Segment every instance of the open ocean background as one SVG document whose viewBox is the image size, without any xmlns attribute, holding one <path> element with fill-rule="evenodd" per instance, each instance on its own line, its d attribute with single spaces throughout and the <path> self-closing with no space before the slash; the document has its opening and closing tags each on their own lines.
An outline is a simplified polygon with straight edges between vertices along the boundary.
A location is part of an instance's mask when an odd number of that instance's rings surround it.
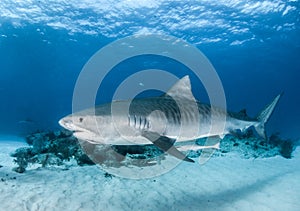
<svg viewBox="0 0 300 211">
<path fill-rule="evenodd" d="M 25 135 L 36 130 L 59 129 L 58 120 L 72 111 L 72 97 L 74 85 L 83 66 L 96 51 L 113 41 L 130 35 L 152 33 L 176 36 L 198 47 L 211 61 L 223 83 L 227 101 L 227 108 L 232 111 L 238 111 L 246 107 L 249 116 L 254 116 L 279 93 L 285 92 L 267 127 L 268 134 L 279 131 L 282 136 L 295 139 L 300 137 L 300 82 L 300 4 L 298 0 L 223 0 L 217 1 L 203 0 L 199 1 L 143 0 L 122 1 L 86 0 L 56 0 L 46 1 L 24 0 L 0 0 L 0 9 L 0 134 Z M 110 101 L 117 86 L 128 74 L 149 68 L 164 69 L 181 77 L 190 71 L 175 62 L 160 60 L 160 58 L 148 56 L 134 58 L 117 66 L 100 87 L 101 93 L 96 102 L 101 103 Z M 205 91 L 198 85 L 194 85 L 192 77 L 193 92 L 198 99 L 205 102 L 208 100 Z"/>
</svg>

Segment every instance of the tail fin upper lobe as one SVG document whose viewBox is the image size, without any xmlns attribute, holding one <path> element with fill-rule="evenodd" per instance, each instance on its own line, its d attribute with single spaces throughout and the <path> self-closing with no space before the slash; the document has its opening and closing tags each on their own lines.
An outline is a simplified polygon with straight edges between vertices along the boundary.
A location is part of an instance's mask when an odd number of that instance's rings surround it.
<svg viewBox="0 0 300 211">
<path fill-rule="evenodd" d="M 282 95 L 283 94 L 280 94 L 276 96 L 273 101 L 269 104 L 258 114 L 257 119 L 258 123 L 255 125 L 254 126 L 256 131 L 262 138 L 267 139 L 266 133 L 265 130 L 265 125 L 269 119 L 273 112 L 279 100 Z"/>
</svg>

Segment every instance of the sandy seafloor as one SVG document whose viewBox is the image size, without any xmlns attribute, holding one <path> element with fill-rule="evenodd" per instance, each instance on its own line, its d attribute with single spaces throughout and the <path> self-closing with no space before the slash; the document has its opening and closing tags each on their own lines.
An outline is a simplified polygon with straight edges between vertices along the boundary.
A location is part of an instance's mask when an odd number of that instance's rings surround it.
<svg viewBox="0 0 300 211">
<path fill-rule="evenodd" d="M 218 210 L 300 210 L 300 148 L 295 149 L 292 159 L 286 159 L 279 156 L 270 158 L 244 159 L 234 153 L 229 153 L 224 157 L 214 157 L 202 166 L 190 163 L 184 162 L 168 173 L 152 179 L 136 180 L 124 179 L 116 177 L 109 178 L 104 176 L 104 172 L 98 166 L 87 166 L 81 167 L 73 166 L 66 170 L 54 167 L 36 169 L 32 168 L 21 175 L 11 170 L 14 166 L 9 153 L 26 144 L 20 137 L 0 137 L 0 148 L 0 171 L 0 210 L 84 210 Z"/>
</svg>

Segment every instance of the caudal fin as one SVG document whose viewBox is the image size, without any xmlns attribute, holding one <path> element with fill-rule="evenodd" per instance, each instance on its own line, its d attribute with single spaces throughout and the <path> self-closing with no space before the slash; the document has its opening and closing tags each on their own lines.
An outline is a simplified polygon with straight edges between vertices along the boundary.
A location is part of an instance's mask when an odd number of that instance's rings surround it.
<svg viewBox="0 0 300 211">
<path fill-rule="evenodd" d="M 259 114 L 256 119 L 257 119 L 258 123 L 254 126 L 256 131 L 262 138 L 267 139 L 266 133 L 265 130 L 265 125 L 269 119 L 273 112 L 279 100 L 282 95 L 283 94 L 280 94 L 276 96 L 273 101 L 264 108 Z"/>
</svg>

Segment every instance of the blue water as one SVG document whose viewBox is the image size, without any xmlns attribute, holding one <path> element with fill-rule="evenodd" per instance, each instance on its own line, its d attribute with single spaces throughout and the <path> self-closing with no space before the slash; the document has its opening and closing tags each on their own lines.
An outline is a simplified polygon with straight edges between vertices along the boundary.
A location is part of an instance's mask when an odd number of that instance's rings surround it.
<svg viewBox="0 0 300 211">
<path fill-rule="evenodd" d="M 83 67 L 93 54 L 106 45 L 120 38 L 136 34 L 149 33 L 171 35 L 182 39 L 196 46 L 206 55 L 215 68 L 224 86 L 228 108 L 233 111 L 238 111 L 243 108 L 247 108 L 248 114 L 254 116 L 279 93 L 285 93 L 267 126 L 268 133 L 279 132 L 285 137 L 294 138 L 300 137 L 300 113 L 299 109 L 300 97 L 299 79 L 300 75 L 300 9 L 298 0 L 286 0 L 264 1 L 252 0 L 244 1 L 240 0 L 202 1 L 123 1 L 74 1 L 32 1 L 27 0 L 19 1 L 1 0 L 0 5 L 0 112 L 0 133 L 23 135 L 35 130 L 54 129 L 59 128 L 58 119 L 72 112 L 72 95 L 76 80 Z M 189 70 L 178 63 L 153 56 L 131 58 L 116 67 L 101 85 L 97 103 L 109 102 L 118 84 L 127 76 L 143 69 L 163 69 L 180 77 L 189 74 Z M 208 102 L 204 88 L 191 76 L 194 95 L 201 101 Z"/>
</svg>

